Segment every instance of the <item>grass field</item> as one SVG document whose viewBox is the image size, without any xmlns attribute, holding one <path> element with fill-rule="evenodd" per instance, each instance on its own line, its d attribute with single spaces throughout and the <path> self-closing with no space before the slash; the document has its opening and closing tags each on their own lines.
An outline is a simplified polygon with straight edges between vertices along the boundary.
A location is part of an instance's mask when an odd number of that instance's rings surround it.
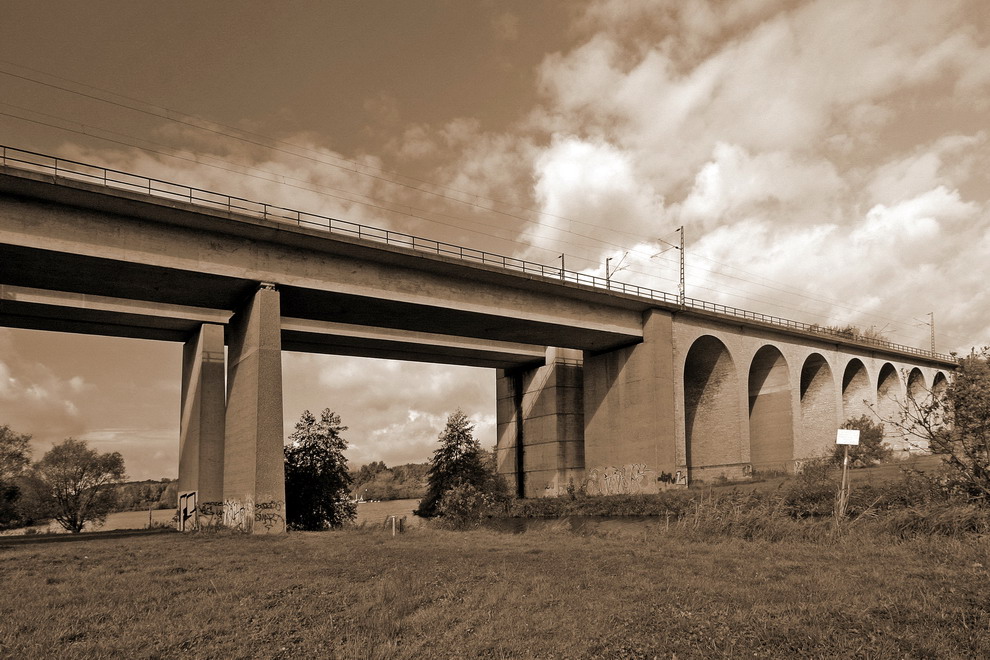
<svg viewBox="0 0 990 660">
<path fill-rule="evenodd" d="M 655 526 L 612 536 L 580 536 L 552 529 L 515 535 L 486 531 L 454 532 L 420 527 L 394 538 L 376 527 L 329 533 L 297 533 L 271 538 L 223 534 L 168 534 L 122 539 L 84 538 L 67 543 L 0 546 L 0 656 L 15 658 L 61 657 L 196 658 L 426 658 L 873 657 L 990 657 L 990 541 L 986 538 L 916 538 L 904 541 L 862 534 L 822 542 L 702 541 L 667 536 Z"/>
</svg>

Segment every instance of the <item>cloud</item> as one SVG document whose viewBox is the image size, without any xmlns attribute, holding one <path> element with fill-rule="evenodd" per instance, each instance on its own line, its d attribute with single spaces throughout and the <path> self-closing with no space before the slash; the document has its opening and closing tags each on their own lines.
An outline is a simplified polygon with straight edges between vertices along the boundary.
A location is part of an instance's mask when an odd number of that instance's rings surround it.
<svg viewBox="0 0 990 660">
<path fill-rule="evenodd" d="M 80 394 L 91 388 L 78 376 L 63 378 L 44 363 L 20 356 L 13 331 L 0 328 L 0 424 L 8 425 L 19 432 L 34 435 L 36 448 L 46 448 L 53 442 L 72 435 L 77 435 L 85 430 L 85 423 L 80 411 Z"/>
<path fill-rule="evenodd" d="M 498 39 L 506 41 L 516 41 L 519 37 L 519 17 L 511 12 L 504 12 L 495 17 L 492 22 L 492 26 Z"/>
<path fill-rule="evenodd" d="M 350 444 L 347 455 L 353 467 L 375 460 L 383 460 L 389 465 L 422 461 L 432 454 L 449 413 L 460 407 L 477 425 L 476 436 L 486 448 L 494 445 L 495 374 L 494 370 L 348 357 L 283 353 L 284 395 L 287 405 L 284 422 L 286 437 L 291 433 L 304 408 L 315 413 L 327 407 L 338 413 L 348 429 L 344 436 Z"/>
</svg>

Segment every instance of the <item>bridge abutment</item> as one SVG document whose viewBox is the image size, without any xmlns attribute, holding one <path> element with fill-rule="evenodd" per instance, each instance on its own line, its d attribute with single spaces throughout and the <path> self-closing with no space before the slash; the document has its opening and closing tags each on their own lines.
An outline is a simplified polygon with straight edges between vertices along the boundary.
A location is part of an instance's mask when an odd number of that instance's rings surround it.
<svg viewBox="0 0 990 660">
<path fill-rule="evenodd" d="M 216 324 L 203 324 L 195 334 L 184 343 L 183 351 L 180 426 L 180 449 L 178 478 L 178 529 L 184 531 L 219 522 L 219 516 L 222 510 L 224 457 L 225 395 L 224 326 Z"/>
<path fill-rule="evenodd" d="M 285 531 L 285 506 L 280 319 L 280 294 L 272 286 L 262 285 L 240 311 L 233 316 L 229 325 L 223 487 L 223 525 L 255 533 L 276 533 Z"/>
</svg>

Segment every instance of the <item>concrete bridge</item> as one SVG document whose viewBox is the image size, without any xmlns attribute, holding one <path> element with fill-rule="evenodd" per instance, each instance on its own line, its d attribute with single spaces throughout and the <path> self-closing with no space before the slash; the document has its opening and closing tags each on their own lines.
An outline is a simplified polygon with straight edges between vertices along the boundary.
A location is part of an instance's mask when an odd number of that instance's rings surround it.
<svg viewBox="0 0 990 660">
<path fill-rule="evenodd" d="M 830 448 L 839 422 L 874 407 L 884 416 L 894 410 L 894 401 L 941 386 L 955 364 L 951 358 L 904 346 L 847 337 L 815 327 L 456 246 L 5 147 L 0 148 L 0 326 L 183 342 L 179 480 L 181 519 L 195 525 L 217 522 L 261 533 L 284 530 L 281 350 L 290 350 L 479 366 L 497 369 L 498 462 L 521 496 L 555 494 L 574 484 L 594 493 L 651 492 L 717 476 L 741 477 L 754 470 L 793 469 L 798 461 Z"/>
</svg>

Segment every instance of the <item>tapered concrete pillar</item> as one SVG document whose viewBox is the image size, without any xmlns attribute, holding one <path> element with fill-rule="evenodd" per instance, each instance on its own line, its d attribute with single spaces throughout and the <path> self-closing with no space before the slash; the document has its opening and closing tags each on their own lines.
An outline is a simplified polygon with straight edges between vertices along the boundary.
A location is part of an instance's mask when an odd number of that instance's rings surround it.
<svg viewBox="0 0 990 660">
<path fill-rule="evenodd" d="M 253 533 L 277 533 L 285 531 L 285 502 L 282 413 L 282 390 L 279 293 L 271 285 L 262 285 L 244 307 L 234 315 L 229 326 L 223 492 L 225 525 Z"/>
<path fill-rule="evenodd" d="M 507 478 L 514 494 L 520 497 L 552 496 L 565 493 L 569 486 L 580 489 L 584 464 L 582 382 L 581 351 L 547 348 L 546 366 L 526 370 L 499 371 L 497 377 L 497 462 L 500 473 Z"/>
<path fill-rule="evenodd" d="M 189 531 L 200 526 L 219 523 L 222 510 L 225 407 L 225 382 L 224 329 L 222 325 L 205 324 L 185 343 L 183 351 L 180 426 L 180 449 L 178 483 L 178 530 Z"/>
<path fill-rule="evenodd" d="M 585 486 L 588 494 L 653 493 L 666 488 L 687 485 L 686 469 L 677 470 L 675 450 L 676 442 L 671 313 L 659 310 L 649 310 L 644 317 L 644 341 L 639 344 L 601 354 L 586 353 L 584 357 Z"/>
</svg>

